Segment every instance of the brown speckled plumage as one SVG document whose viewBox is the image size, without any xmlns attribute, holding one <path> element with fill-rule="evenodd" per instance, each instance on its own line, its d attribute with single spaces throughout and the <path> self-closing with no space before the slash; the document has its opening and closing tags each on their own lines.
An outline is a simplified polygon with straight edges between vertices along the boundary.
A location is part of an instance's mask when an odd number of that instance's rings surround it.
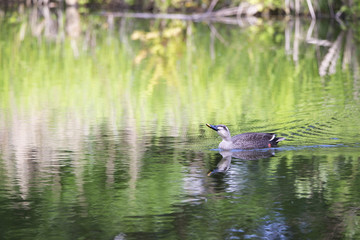
<svg viewBox="0 0 360 240">
<path fill-rule="evenodd" d="M 278 142 L 286 139 L 284 138 L 277 138 L 274 133 L 258 133 L 252 132 L 240 134 L 235 136 L 231 137 L 229 129 L 224 125 L 215 125 L 205 124 L 210 128 L 216 131 L 222 137 L 223 141 L 219 144 L 219 148 L 227 150 L 234 149 L 248 149 L 263 148 L 267 148 L 276 146 Z"/>
</svg>

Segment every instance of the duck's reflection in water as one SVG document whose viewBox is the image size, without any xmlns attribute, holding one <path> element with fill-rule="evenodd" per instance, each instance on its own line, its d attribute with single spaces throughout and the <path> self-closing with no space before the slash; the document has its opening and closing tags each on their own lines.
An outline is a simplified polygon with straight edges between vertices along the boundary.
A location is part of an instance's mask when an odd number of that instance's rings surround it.
<svg viewBox="0 0 360 240">
<path fill-rule="evenodd" d="M 209 175 L 207 176 L 211 176 L 218 173 L 224 173 L 226 172 L 230 169 L 232 157 L 244 160 L 255 160 L 273 157 L 275 153 L 274 149 L 270 149 L 266 151 L 258 150 L 252 150 L 226 151 L 222 151 L 218 152 L 222 155 L 222 158 L 215 168 L 207 174 Z"/>
</svg>

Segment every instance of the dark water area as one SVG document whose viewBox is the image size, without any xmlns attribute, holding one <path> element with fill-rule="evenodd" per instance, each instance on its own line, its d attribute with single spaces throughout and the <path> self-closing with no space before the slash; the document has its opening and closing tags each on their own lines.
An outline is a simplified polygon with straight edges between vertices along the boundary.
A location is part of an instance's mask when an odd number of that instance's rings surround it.
<svg viewBox="0 0 360 240">
<path fill-rule="evenodd" d="M 25 14 L 2 15 L 0 22 L 0 175 L 0 239 L 298 239 L 359 239 L 360 187 L 360 128 L 358 31 L 354 28 L 343 29 L 325 22 L 314 23 L 301 19 L 293 19 L 287 22 L 249 22 L 245 25 L 206 24 L 177 21 L 147 21 L 132 19 L 117 19 L 113 22 L 98 15 L 80 15 L 77 11 L 47 16 L 45 10 L 34 10 Z M 215 132 L 206 127 L 206 123 L 227 125 L 233 135 L 245 132 L 275 132 L 277 136 L 287 138 L 278 147 L 266 149 L 220 151 L 217 146 L 221 140 Z M 65 21 L 70 18 L 72 25 Z"/>
</svg>

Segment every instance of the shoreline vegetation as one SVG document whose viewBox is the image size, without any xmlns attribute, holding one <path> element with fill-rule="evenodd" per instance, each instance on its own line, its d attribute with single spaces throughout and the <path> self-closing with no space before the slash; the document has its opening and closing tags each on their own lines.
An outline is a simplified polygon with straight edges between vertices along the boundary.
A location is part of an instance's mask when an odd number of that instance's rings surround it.
<svg viewBox="0 0 360 240">
<path fill-rule="evenodd" d="M 92 11 L 102 11 L 102 15 L 114 17 L 124 17 L 154 19 L 174 19 L 196 21 L 216 20 L 223 21 L 248 17 L 260 17 L 264 18 L 273 17 L 302 16 L 314 19 L 321 18 L 330 18 L 340 22 L 344 20 L 357 20 L 360 15 L 360 0 L 339 1 L 317 0 L 271 0 L 267 1 L 259 0 L 243 1 L 235 0 L 229 1 L 209 0 L 205 1 L 193 0 L 141 0 L 73 0 L 0 0 L 0 5 L 4 10 L 12 8 L 19 5 L 26 6 L 47 6 L 52 8 L 61 7 L 85 7 Z"/>
</svg>

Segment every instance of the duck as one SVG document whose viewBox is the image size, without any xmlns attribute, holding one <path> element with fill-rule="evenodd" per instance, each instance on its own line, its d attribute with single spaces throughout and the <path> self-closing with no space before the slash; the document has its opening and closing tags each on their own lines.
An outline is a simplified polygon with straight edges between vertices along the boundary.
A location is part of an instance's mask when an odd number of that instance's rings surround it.
<svg viewBox="0 0 360 240">
<path fill-rule="evenodd" d="M 278 142 L 285 140 L 285 137 L 276 137 L 276 134 L 272 133 L 263 133 L 251 132 L 239 134 L 231 137 L 230 131 L 226 125 L 216 125 L 206 124 L 206 126 L 214 130 L 219 134 L 222 139 L 218 147 L 223 150 L 242 149 L 250 149 L 269 148 L 277 146 Z"/>
</svg>

